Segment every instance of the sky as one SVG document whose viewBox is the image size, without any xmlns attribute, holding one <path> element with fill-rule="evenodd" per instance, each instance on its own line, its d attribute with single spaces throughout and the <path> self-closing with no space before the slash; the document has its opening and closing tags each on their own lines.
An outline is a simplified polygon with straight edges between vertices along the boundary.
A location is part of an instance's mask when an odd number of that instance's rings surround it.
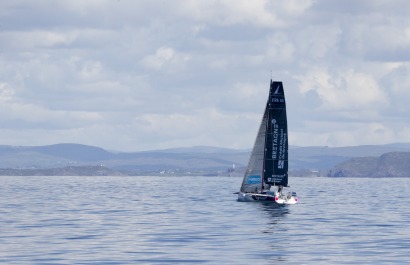
<svg viewBox="0 0 410 265">
<path fill-rule="evenodd" d="M 289 144 L 299 146 L 346 146 L 410 142 L 410 7 L 410 0 L 174 0 L 86 0 L 14 0 L 0 2 L 0 145 L 31 146 L 61 143 L 78 143 L 120 151 L 136 151 L 196 146 L 211 146 L 241 149 L 247 149 L 253 146 L 268 95 L 270 78 L 283 82 L 287 101 Z"/>
</svg>

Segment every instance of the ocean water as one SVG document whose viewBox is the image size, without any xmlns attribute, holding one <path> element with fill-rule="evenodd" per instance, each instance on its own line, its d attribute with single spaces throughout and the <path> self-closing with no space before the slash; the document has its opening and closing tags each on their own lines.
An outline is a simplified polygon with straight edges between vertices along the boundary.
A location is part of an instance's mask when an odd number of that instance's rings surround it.
<svg viewBox="0 0 410 265">
<path fill-rule="evenodd" d="M 291 190 L 298 192 L 300 204 L 280 206 L 258 202 L 237 202 L 234 192 L 238 191 L 242 179 L 231 177 L 26 177 L 2 177 L 0 179 L 0 264 L 257 264 L 364 264 L 404 264 L 410 262 L 410 179 L 294 178 L 290 180 Z"/>
</svg>

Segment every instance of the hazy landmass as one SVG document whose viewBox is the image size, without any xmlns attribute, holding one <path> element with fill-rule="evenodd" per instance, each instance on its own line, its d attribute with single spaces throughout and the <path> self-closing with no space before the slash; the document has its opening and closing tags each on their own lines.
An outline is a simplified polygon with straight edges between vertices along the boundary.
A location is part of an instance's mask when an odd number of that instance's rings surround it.
<svg viewBox="0 0 410 265">
<path fill-rule="evenodd" d="M 37 169 L 14 169 L 8 168 L 4 169 L 0 169 L 0 175 L 15 176 L 75 176 L 111 176 L 124 175 L 123 173 L 101 166 L 68 166 L 59 168 Z"/>
<path fill-rule="evenodd" d="M 106 175 L 206 175 L 217 176 L 221 175 L 242 176 L 247 165 L 251 150 L 238 150 L 205 146 L 136 152 L 116 152 L 108 151 L 98 147 L 76 144 L 57 144 L 45 146 L 0 146 L 0 175 Z M 299 147 L 291 146 L 289 152 L 289 168 L 291 176 L 302 177 L 318 176 L 341 177 L 406 177 L 410 169 L 410 143 L 397 143 L 397 144 L 342 147 Z"/>
<path fill-rule="evenodd" d="M 384 154 L 379 157 L 363 157 L 353 158 L 337 165 L 329 172 L 328 177 L 371 177 L 375 178 L 380 177 L 410 177 L 410 152 L 392 152 Z"/>
</svg>

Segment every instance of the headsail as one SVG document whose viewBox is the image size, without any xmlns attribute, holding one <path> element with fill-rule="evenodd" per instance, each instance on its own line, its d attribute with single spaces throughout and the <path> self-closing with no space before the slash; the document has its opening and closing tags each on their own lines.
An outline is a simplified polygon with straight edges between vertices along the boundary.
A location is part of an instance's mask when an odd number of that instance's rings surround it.
<svg viewBox="0 0 410 265">
<path fill-rule="evenodd" d="M 245 174 L 241 188 L 241 192 L 258 192 L 262 191 L 263 181 L 263 172 L 264 164 L 265 148 L 266 126 L 266 122 L 268 115 L 267 109 L 266 107 L 258 132 L 255 142 Z"/>
</svg>

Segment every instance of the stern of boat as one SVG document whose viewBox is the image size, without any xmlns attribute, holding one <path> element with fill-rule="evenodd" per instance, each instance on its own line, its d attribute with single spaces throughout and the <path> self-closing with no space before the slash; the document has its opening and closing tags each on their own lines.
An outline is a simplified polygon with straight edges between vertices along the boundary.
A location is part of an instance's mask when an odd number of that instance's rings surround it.
<svg viewBox="0 0 410 265">
<path fill-rule="evenodd" d="M 279 204 L 294 204 L 298 203 L 298 198 L 296 192 L 288 192 L 287 196 L 279 192 L 276 192 L 275 195 L 275 202 Z"/>
</svg>

